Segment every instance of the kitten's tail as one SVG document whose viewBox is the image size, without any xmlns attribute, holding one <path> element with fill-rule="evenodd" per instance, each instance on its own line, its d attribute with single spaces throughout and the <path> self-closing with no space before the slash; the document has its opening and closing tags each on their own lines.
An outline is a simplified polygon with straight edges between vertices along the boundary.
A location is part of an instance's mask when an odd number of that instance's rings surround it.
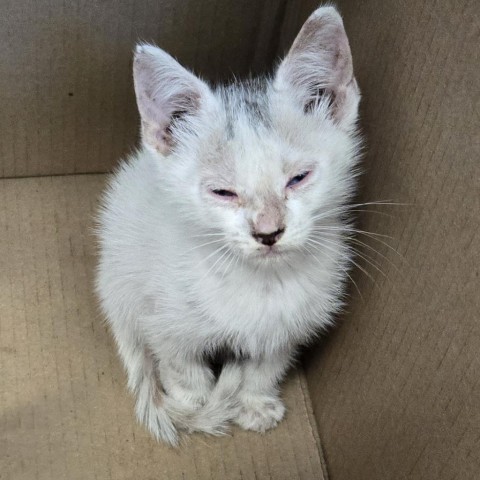
<svg viewBox="0 0 480 480">
<path fill-rule="evenodd" d="M 179 442 L 178 429 L 190 432 L 201 432 L 214 435 L 221 435 L 226 433 L 228 424 L 236 415 L 238 407 L 237 393 L 242 381 L 242 373 L 240 367 L 232 363 L 224 365 L 216 384 L 207 401 L 201 408 L 195 409 L 179 404 L 166 395 L 150 389 L 157 388 L 152 382 L 147 382 L 144 393 L 141 388 L 137 393 L 137 417 L 148 429 L 157 440 L 162 440 L 173 446 L 177 446 Z M 149 395 L 148 400 L 144 395 Z"/>
</svg>

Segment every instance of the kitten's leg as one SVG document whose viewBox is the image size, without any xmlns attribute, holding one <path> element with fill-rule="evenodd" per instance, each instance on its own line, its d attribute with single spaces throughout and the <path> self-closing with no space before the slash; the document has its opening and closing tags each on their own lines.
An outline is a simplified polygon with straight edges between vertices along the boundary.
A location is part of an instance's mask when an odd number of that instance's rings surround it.
<svg viewBox="0 0 480 480">
<path fill-rule="evenodd" d="M 215 378 L 213 373 L 209 366 L 202 361 L 202 359 L 193 354 L 178 353 L 170 354 L 165 351 L 156 353 L 160 359 L 159 366 L 161 380 L 163 388 L 168 396 L 183 406 L 196 410 L 205 404 L 215 384 Z"/>
<path fill-rule="evenodd" d="M 201 431 L 213 434 L 224 433 L 227 422 L 232 418 L 232 399 L 235 399 L 236 387 L 241 381 L 241 377 L 232 369 L 227 381 L 222 382 L 222 388 L 213 394 L 214 380 L 213 372 L 199 360 L 182 352 L 182 354 L 167 355 L 173 350 L 164 345 L 153 350 L 153 346 L 138 348 L 132 344 L 133 350 L 128 354 L 129 360 L 127 364 L 125 355 L 122 354 L 129 376 L 129 386 L 136 394 L 136 413 L 138 418 L 157 439 L 162 439 L 173 445 L 179 444 L 176 427 L 190 431 Z"/>
<path fill-rule="evenodd" d="M 240 409 L 235 421 L 240 426 L 245 429 L 253 430 L 263 432 L 268 429 L 275 427 L 283 417 L 286 409 L 278 396 L 278 383 L 284 375 L 289 365 L 290 359 L 290 354 L 286 353 L 278 354 L 267 356 L 260 359 L 248 359 L 242 362 L 244 370 L 244 383 L 239 393 Z"/>
</svg>

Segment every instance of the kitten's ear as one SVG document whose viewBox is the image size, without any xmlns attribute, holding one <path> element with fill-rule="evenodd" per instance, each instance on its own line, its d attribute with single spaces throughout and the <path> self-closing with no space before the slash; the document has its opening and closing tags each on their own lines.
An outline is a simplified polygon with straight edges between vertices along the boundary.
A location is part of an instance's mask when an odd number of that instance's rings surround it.
<svg viewBox="0 0 480 480">
<path fill-rule="evenodd" d="M 294 42 L 289 52 L 279 67 L 275 79 L 275 85 L 278 90 L 287 92 L 294 95 L 303 105 L 304 110 L 307 114 L 320 106 L 328 106 L 329 112 L 332 117 L 342 128 L 350 128 L 354 123 L 357 116 L 360 93 L 354 77 L 352 59 L 348 40 L 341 17 L 334 7 L 320 7 L 306 21 Z"/>
<path fill-rule="evenodd" d="M 172 127 L 177 123 L 187 119 L 189 115 L 194 115 L 198 112 L 206 98 L 212 96 L 209 87 L 202 81 L 183 67 L 167 53 L 160 49 L 150 45 L 142 44 L 137 46 L 134 58 L 133 69 L 134 83 L 138 107 L 141 118 L 143 140 L 147 146 L 164 155 L 171 151 L 175 143 Z"/>
</svg>

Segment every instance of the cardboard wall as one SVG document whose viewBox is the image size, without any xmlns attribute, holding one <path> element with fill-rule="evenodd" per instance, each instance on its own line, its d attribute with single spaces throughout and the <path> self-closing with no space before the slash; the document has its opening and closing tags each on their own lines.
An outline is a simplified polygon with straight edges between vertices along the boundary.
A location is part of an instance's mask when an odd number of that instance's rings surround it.
<svg viewBox="0 0 480 480">
<path fill-rule="evenodd" d="M 353 275 L 361 294 L 353 286 L 346 316 L 337 330 L 333 332 L 307 362 L 309 385 L 331 480 L 435 480 L 480 478 L 480 294 L 479 271 L 480 262 L 479 219 L 480 206 L 479 37 L 479 2 L 444 0 L 433 2 L 368 0 L 361 1 L 338 1 L 350 38 L 358 80 L 363 93 L 362 126 L 367 140 L 361 201 L 390 200 L 411 205 L 362 207 L 379 213 L 360 212 L 360 228 L 393 237 L 389 238 L 358 235 L 358 239 L 380 251 L 385 258 L 364 247 L 363 255 L 369 254 L 385 276 L 363 259 L 358 261 L 374 280 L 357 270 Z M 307 1 L 290 19 L 281 42 L 286 45 L 317 2 Z M 398 254 L 380 242 L 387 242 Z"/>
<path fill-rule="evenodd" d="M 62 0 L 23 1 L 3 0 L 1 4 L 0 27 L 0 104 L 0 178 L 107 171 L 136 145 L 138 123 L 131 77 L 131 59 L 134 46 L 139 39 L 157 43 L 187 65 L 211 80 L 258 71 L 270 64 L 275 54 L 279 27 L 286 1 L 258 0 L 185 0 L 165 1 L 149 0 L 95 1 L 75 0 L 66 2 Z"/>
<path fill-rule="evenodd" d="M 373 279 L 356 270 L 348 310 L 340 325 L 306 362 L 310 392 L 332 480 L 476 479 L 480 470 L 480 433 L 479 213 L 480 209 L 479 134 L 479 8 L 475 0 L 416 2 L 412 0 L 339 0 L 351 41 L 357 75 L 363 93 L 362 124 L 367 140 L 362 201 L 390 200 L 410 205 L 364 207 L 360 213 L 360 228 L 393 238 L 360 235 L 357 239 L 380 251 L 379 255 L 366 247 L 361 255 L 372 255 L 376 268 L 362 259 L 360 263 Z M 0 178 L 104 172 L 137 143 L 137 121 L 130 73 L 132 48 L 138 38 L 158 43 L 209 79 L 267 69 L 277 54 L 286 50 L 303 21 L 319 2 L 310 0 L 243 0 L 107 1 L 3 0 L 0 21 Z M 43 222 L 66 198 L 71 204 L 70 219 L 80 218 L 75 209 L 93 198 L 89 180 L 58 179 L 23 180 L 29 184 L 3 184 L 5 228 L 1 232 L 10 239 L 2 257 L 4 266 L 20 274 L 0 277 L 10 285 L 1 290 L 8 312 L 0 318 L 8 322 L 36 317 L 38 308 L 22 307 L 29 292 L 38 290 L 47 313 L 58 306 L 51 328 L 60 328 L 66 312 L 79 311 L 75 302 L 63 308 L 63 290 L 56 292 L 52 308 L 50 287 L 62 277 L 55 269 L 60 260 L 43 245 L 61 238 L 70 221 L 65 216 L 63 228 L 51 232 L 51 222 Z M 49 395 L 43 395 L 25 421 L 21 408 L 35 390 L 4 388 L 4 397 L 14 403 L 22 390 L 29 395 L 3 419 L 4 432 L 16 431 L 20 443 L 8 445 L 10 467 L 26 469 L 32 461 L 14 462 L 24 439 L 31 441 L 24 448 L 35 457 L 36 478 L 54 478 L 47 472 L 68 472 L 70 463 L 90 470 L 88 479 L 105 469 L 102 448 L 80 458 L 61 433 L 49 433 Z M 273 467 L 262 478 L 313 478 L 321 462 L 312 449 L 305 452 L 305 422 L 288 421 L 283 428 L 295 430 L 295 436 L 272 437 Z M 31 340 L 22 345 L 20 371 L 27 379 L 12 377 L 20 386 L 30 384 L 29 350 L 45 352 L 38 383 L 51 390 L 46 365 L 54 371 L 48 335 L 36 327 L 29 332 L 20 320 L 16 328 L 3 330 Z M 66 407 L 62 413 L 66 428 L 78 423 L 80 439 L 72 437 L 73 444 L 91 444 L 90 429 L 81 427 L 90 411 L 100 418 L 95 442 L 104 438 L 103 429 L 115 429 L 90 400 L 83 403 L 72 392 L 73 403 L 88 404 L 78 418 Z M 84 269 L 83 249 L 73 244 L 66 270 L 73 299 L 86 274 L 76 275 L 74 265 Z M 239 459 L 235 478 L 255 476 L 265 461 Z M 56 450 L 46 455 L 37 446 L 47 449 L 56 444 L 68 450 L 64 467 L 49 463 Z M 136 465 L 125 458 L 131 447 L 113 447 L 110 454 L 134 471 Z M 71 316 L 72 328 L 89 330 L 89 309 L 79 308 L 85 327 Z M 210 456 L 214 465 L 222 463 L 224 447 L 219 442 Z M 286 467 L 297 459 L 302 474 L 294 474 Z M 16 373 L 17 360 L 1 351 Z M 170 467 L 174 479 L 178 469 L 172 453 Z M 31 226 L 50 229 L 39 237 Z M 262 453 L 262 447 L 251 444 L 252 455 Z M 225 467 L 207 467 L 216 472 L 221 479 Z M 33 253 L 27 254 L 31 238 L 36 238 Z M 60 370 L 60 382 L 69 381 L 66 371 Z M 14 222 L 20 204 L 23 222 Z M 200 471 L 190 465 L 191 479 Z M 79 192 L 72 184 L 86 182 Z M 11 344 L 8 336 L 1 335 L 7 347 Z M 193 459 L 209 459 L 203 452 Z M 33 285 L 25 290 L 24 277 Z M 31 425 L 38 425 L 34 438 Z M 10 377 L 1 377 L 7 386 Z"/>
</svg>

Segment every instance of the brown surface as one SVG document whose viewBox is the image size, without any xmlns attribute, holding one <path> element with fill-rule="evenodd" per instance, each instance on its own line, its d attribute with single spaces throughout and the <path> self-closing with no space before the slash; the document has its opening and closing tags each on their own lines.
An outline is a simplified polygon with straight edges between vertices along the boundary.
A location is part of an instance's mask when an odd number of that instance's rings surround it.
<svg viewBox="0 0 480 480">
<path fill-rule="evenodd" d="M 278 428 L 264 435 L 236 430 L 232 437 L 217 438 L 195 435 L 178 451 L 153 442 L 143 429 L 135 424 L 132 400 L 125 388 L 125 378 L 110 337 L 98 317 L 91 293 L 92 271 L 95 261 L 90 225 L 92 211 L 97 195 L 104 183 L 104 174 L 48 178 L 0 180 L 0 272 L 0 379 L 0 476 L 1 480 L 40 479 L 54 480 L 67 479 L 222 479 L 323 479 L 315 428 L 303 376 L 298 373 L 291 374 L 284 389 L 284 395 L 289 411 L 287 418 Z"/>
<path fill-rule="evenodd" d="M 212 79 L 259 70 L 271 62 L 275 52 L 278 18 L 282 13 L 283 2 L 268 0 L 181 0 L 169 1 L 147 0 L 96 1 L 76 0 L 2 0 L 0 24 L 0 177 L 10 177 L 108 171 L 117 160 L 135 146 L 137 138 L 137 118 L 131 76 L 131 58 L 134 45 L 139 39 L 157 43 L 208 79 Z"/>
<path fill-rule="evenodd" d="M 368 242 L 388 258 L 375 257 L 388 279 L 367 265 L 377 285 L 355 273 L 363 301 L 355 290 L 344 323 L 307 362 L 309 386 L 332 480 L 475 480 L 480 472 L 480 429 L 479 214 L 480 210 L 479 133 L 479 10 L 476 1 L 394 2 L 340 0 L 360 86 L 364 95 L 362 121 L 369 143 L 362 197 L 366 200 L 392 199 L 412 206 L 375 208 L 394 215 L 361 214 L 362 228 L 394 236 L 389 242 L 406 260 L 375 241 Z M 286 422 L 265 437 L 238 431 L 231 438 L 211 439 L 196 435 L 179 453 L 156 444 L 133 421 L 132 399 L 124 389 L 125 379 L 109 335 L 99 321 L 90 292 L 93 255 L 88 218 L 104 179 L 101 174 L 37 179 L 0 180 L 0 479 L 23 479 L 272 478 L 321 478 L 321 461 L 303 376 L 291 374 L 284 393 L 291 412 Z M 242 2 L 211 0 L 96 2 L 8 1 L 2 3 L 0 69 L 0 177 L 105 171 L 135 143 L 137 127 L 130 76 L 130 52 L 135 39 L 155 40 L 209 78 L 264 68 L 271 61 L 276 38 L 284 51 L 317 2 L 313 0 Z"/>
<path fill-rule="evenodd" d="M 376 241 L 367 242 L 389 258 L 375 257 L 388 279 L 362 261 L 378 285 L 357 272 L 355 277 L 364 299 L 352 288 L 353 298 L 342 327 L 327 339 L 325 347 L 307 364 L 309 385 L 331 480 L 444 480 L 480 479 L 480 257 L 479 226 L 480 204 L 479 41 L 480 13 L 478 1 L 428 1 L 339 1 L 350 39 L 358 81 L 364 95 L 362 122 L 368 141 L 363 201 L 388 199 L 413 205 L 370 208 L 394 215 L 361 214 L 361 228 L 393 236 L 389 242 L 407 261 Z M 298 26 L 311 9 L 307 5 L 299 14 Z"/>
</svg>

